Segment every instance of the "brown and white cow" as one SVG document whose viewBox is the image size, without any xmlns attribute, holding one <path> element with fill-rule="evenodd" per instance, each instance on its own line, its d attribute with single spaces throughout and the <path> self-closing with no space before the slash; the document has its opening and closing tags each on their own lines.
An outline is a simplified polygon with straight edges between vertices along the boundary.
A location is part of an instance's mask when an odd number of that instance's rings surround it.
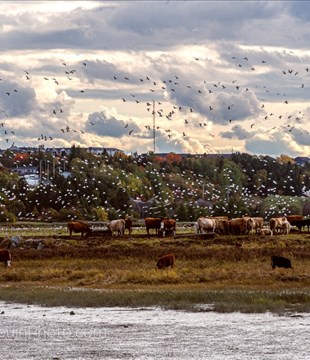
<svg viewBox="0 0 310 360">
<path fill-rule="evenodd" d="M 206 217 L 207 219 L 211 219 L 215 221 L 215 227 L 214 231 L 217 233 L 222 235 L 227 234 L 229 233 L 228 226 L 228 217 L 226 216 L 216 216 L 212 217 Z M 197 234 L 200 230 L 199 231 L 198 223 L 195 223 L 198 225 L 195 225 L 196 231 Z"/>
<path fill-rule="evenodd" d="M 158 230 L 159 230 L 161 226 L 162 218 L 160 218 L 148 217 L 144 219 L 147 233 L 147 235 L 150 235 L 149 230 L 151 229 L 155 229 L 156 235 L 158 234 Z"/>
<path fill-rule="evenodd" d="M 202 233 L 211 232 L 215 232 L 216 222 L 216 220 L 211 218 L 203 217 L 199 217 L 197 220 L 197 224 L 196 233 Z"/>
<path fill-rule="evenodd" d="M 175 261 L 175 255 L 172 253 L 168 253 L 170 254 L 165 255 L 158 259 L 157 263 L 156 265 L 158 269 L 163 269 L 169 267 L 173 268 Z"/>
<path fill-rule="evenodd" d="M 116 236 L 124 236 L 125 226 L 125 220 L 123 219 L 116 219 L 118 220 L 113 220 L 107 225 L 111 232 L 111 233 L 113 237 L 115 232 L 117 233 Z"/>
<path fill-rule="evenodd" d="M 284 234 L 289 234 L 290 230 L 291 230 L 291 226 L 288 220 L 284 220 L 286 221 L 283 221 L 281 226 L 279 226 L 280 231 Z"/>
<path fill-rule="evenodd" d="M 257 234 L 260 235 L 267 236 L 267 235 L 271 236 L 273 235 L 273 231 L 269 228 L 262 228 L 260 229 L 261 228 L 257 229 Z"/>
<path fill-rule="evenodd" d="M 170 233 L 174 236 L 175 236 L 176 228 L 176 221 L 175 219 L 171 219 L 163 218 L 160 225 L 160 229 L 162 233 L 163 237 L 165 237 L 166 233 L 170 234 Z"/>
<path fill-rule="evenodd" d="M 67 225 L 68 230 L 70 234 L 70 237 L 72 237 L 72 232 L 75 233 L 81 233 L 81 237 L 82 239 L 85 233 L 85 237 L 89 235 L 91 233 L 91 229 L 89 225 L 85 222 L 76 220 L 72 221 L 69 221 Z"/>
<path fill-rule="evenodd" d="M 256 233 L 258 233 L 260 229 L 262 229 L 264 225 L 264 219 L 261 217 L 250 217 L 255 221 L 255 225 L 254 228 Z"/>
<path fill-rule="evenodd" d="M 255 230 L 257 225 L 255 221 L 252 217 L 244 217 L 246 220 L 246 226 L 245 233 L 248 234 L 252 234 L 254 230 Z"/>
<path fill-rule="evenodd" d="M 288 222 L 286 217 L 274 217 L 269 220 L 270 229 L 272 230 L 273 234 L 274 234 L 276 230 L 280 230 L 281 233 L 283 229 L 288 227 L 287 222 Z"/>
<path fill-rule="evenodd" d="M 12 256 L 10 251 L 6 249 L 0 249 L 0 262 L 3 262 L 5 267 L 10 266 L 11 266 Z"/>
</svg>

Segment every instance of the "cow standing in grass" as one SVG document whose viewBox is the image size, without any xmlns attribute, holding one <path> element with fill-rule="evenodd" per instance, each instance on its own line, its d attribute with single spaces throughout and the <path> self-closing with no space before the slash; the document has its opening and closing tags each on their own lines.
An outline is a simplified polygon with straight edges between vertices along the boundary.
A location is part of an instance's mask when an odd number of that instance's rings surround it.
<svg viewBox="0 0 310 360">
<path fill-rule="evenodd" d="M 287 215 L 286 217 L 288 222 L 292 225 L 292 222 L 296 220 L 303 220 L 304 218 L 304 216 L 302 215 Z"/>
<path fill-rule="evenodd" d="M 276 256 L 272 256 L 271 259 L 271 263 L 272 269 L 277 268 L 275 267 L 292 268 L 291 262 L 290 259 L 284 257 Z"/>
<path fill-rule="evenodd" d="M 70 235 L 70 237 L 72 237 L 72 233 L 81 233 L 81 238 L 83 238 L 85 234 L 85 238 L 86 237 L 91 233 L 91 230 L 90 225 L 82 221 L 69 221 L 67 225 L 68 230 Z"/>
<path fill-rule="evenodd" d="M 128 230 L 128 234 L 131 235 L 132 229 L 132 221 L 131 217 L 126 217 L 125 220 L 125 231 L 126 229 Z"/>
<path fill-rule="evenodd" d="M 12 256 L 10 251 L 6 249 L 0 249 L 0 262 L 3 262 L 5 267 L 9 267 L 11 264 Z"/>
<path fill-rule="evenodd" d="M 148 217 L 144 219 L 147 233 L 148 237 L 150 235 L 149 230 L 151 229 L 155 229 L 156 235 L 158 235 L 158 232 L 161 226 L 162 219 L 160 218 L 158 218 Z"/>
<path fill-rule="evenodd" d="M 124 236 L 125 226 L 125 220 L 123 219 L 116 219 L 118 220 L 113 220 L 108 224 L 108 228 L 110 229 L 112 237 L 113 235 L 114 237 L 114 233 L 118 233 L 116 235 L 123 237 Z"/>
<path fill-rule="evenodd" d="M 276 230 L 280 230 L 281 233 L 284 228 L 289 226 L 285 225 L 288 222 L 286 217 L 274 217 L 269 220 L 270 229 L 272 230 L 273 234 L 275 234 Z"/>
<path fill-rule="evenodd" d="M 228 223 L 229 231 L 230 234 L 235 235 L 245 235 L 247 232 L 247 224 L 248 218 L 247 218 L 243 217 L 245 218 L 235 218 L 231 219 Z"/>
<path fill-rule="evenodd" d="M 166 219 L 162 219 L 160 227 L 160 229 L 164 238 L 166 236 L 166 232 L 168 234 L 173 234 L 171 235 L 175 236 L 176 228 L 176 220 L 174 219 L 168 219 L 164 218 Z"/>
<path fill-rule="evenodd" d="M 157 263 L 156 265 L 158 269 L 163 269 L 169 267 L 173 268 L 175 261 L 175 255 L 172 253 L 168 253 L 170 254 L 165 255 L 158 259 Z"/>
<path fill-rule="evenodd" d="M 214 219 L 204 217 L 200 217 L 197 219 L 197 223 L 198 225 L 196 231 L 196 233 L 202 233 L 215 232 L 216 224 L 216 220 Z"/>
</svg>

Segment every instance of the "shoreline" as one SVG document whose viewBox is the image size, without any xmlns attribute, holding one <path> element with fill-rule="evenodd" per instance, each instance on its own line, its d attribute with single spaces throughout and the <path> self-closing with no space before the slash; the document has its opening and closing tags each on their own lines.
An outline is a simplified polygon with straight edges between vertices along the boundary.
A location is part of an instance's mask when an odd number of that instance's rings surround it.
<svg viewBox="0 0 310 360">
<path fill-rule="evenodd" d="M 191 286 L 187 287 L 173 288 L 160 287 L 136 288 L 94 288 L 55 286 L 25 285 L 8 284 L 0 286 L 0 301 L 46 307 L 59 307 L 57 306 L 90 308 L 107 307 L 127 307 L 134 308 L 159 307 L 165 310 L 175 310 L 195 312 L 212 311 L 223 313 L 239 312 L 244 313 L 262 313 L 266 312 L 277 313 L 310 313 L 310 289 L 283 288 L 275 290 L 269 289 L 238 288 L 224 289 L 207 289 Z"/>
</svg>

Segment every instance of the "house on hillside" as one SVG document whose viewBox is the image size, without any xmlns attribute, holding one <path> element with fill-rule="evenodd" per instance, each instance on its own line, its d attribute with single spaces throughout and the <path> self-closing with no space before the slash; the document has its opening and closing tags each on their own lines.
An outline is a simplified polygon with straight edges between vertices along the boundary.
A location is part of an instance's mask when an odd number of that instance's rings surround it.
<svg viewBox="0 0 310 360">
<path fill-rule="evenodd" d="M 105 152 L 106 153 L 110 156 L 112 156 L 116 154 L 117 153 L 123 153 L 125 152 L 121 150 L 116 148 L 112 148 L 94 147 L 89 147 L 88 150 L 90 152 L 93 154 L 97 155 L 101 155 Z"/>
<path fill-rule="evenodd" d="M 296 164 L 301 165 L 308 164 L 306 163 L 310 162 L 310 158 L 308 157 L 296 157 L 294 160 Z"/>
<path fill-rule="evenodd" d="M 17 166 L 16 168 L 11 169 L 11 171 L 16 173 L 20 176 L 28 175 L 33 174 L 38 174 L 38 166 L 30 165 L 25 165 L 21 166 Z"/>
</svg>

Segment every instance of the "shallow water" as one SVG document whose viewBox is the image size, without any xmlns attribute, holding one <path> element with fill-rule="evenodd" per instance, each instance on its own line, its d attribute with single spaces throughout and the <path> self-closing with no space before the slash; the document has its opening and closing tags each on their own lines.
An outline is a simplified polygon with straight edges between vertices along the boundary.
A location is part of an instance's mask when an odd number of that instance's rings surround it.
<svg viewBox="0 0 310 360">
<path fill-rule="evenodd" d="M 271 359 L 310 359 L 310 314 L 278 315 L 268 313 L 260 314 L 248 314 L 234 313 L 224 314 L 212 312 L 188 312 L 165 310 L 158 308 L 75 308 L 57 307 L 49 308 L 0 302 L 0 339 L 1 359 L 146 359 L 234 359 L 238 360 Z M 74 314 L 70 315 L 71 310 Z"/>
</svg>

